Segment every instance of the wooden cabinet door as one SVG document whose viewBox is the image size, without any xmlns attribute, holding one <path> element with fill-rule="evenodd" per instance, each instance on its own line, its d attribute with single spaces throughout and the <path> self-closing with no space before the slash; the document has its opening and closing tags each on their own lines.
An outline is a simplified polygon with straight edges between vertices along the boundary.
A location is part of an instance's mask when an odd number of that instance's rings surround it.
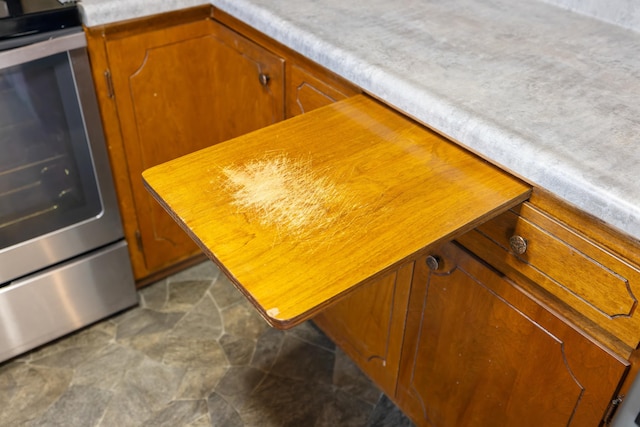
<svg viewBox="0 0 640 427">
<path fill-rule="evenodd" d="M 449 243 L 438 252 L 440 268 L 430 271 L 423 260 L 417 264 L 409 306 L 405 347 L 401 364 L 397 399 L 399 404 L 417 424 L 438 427 L 477 426 L 598 426 L 627 368 L 627 363 L 608 352 L 570 326 L 507 280 L 455 245 Z"/>
<path fill-rule="evenodd" d="M 137 216 L 138 235 L 147 271 L 157 270 L 196 253 L 198 249 L 191 239 L 147 192 L 142 184 L 141 173 L 147 168 L 276 122 L 284 118 L 283 60 L 225 27 L 208 19 L 106 40 L 106 46 L 115 100 Z"/>
<path fill-rule="evenodd" d="M 407 305 L 411 283 L 413 263 L 407 263 L 397 270 L 359 288 L 350 295 L 324 310 L 314 318 L 314 322 L 389 396 L 394 396 L 398 373 Z"/>
<path fill-rule="evenodd" d="M 288 69 L 286 97 L 286 114 L 288 118 L 296 116 L 315 109 L 349 97 L 361 92 L 346 82 L 331 74 L 327 71 L 322 71 L 318 68 L 314 67 L 306 67 L 296 63 L 290 65 Z"/>
</svg>

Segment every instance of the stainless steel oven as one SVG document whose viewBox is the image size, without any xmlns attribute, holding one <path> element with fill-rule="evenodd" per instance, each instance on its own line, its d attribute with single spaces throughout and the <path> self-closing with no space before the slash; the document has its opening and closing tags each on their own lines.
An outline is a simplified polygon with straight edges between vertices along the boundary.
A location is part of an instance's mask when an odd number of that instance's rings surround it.
<svg viewBox="0 0 640 427">
<path fill-rule="evenodd" d="M 136 291 L 123 233 L 87 56 L 85 36 L 80 26 L 0 40 L 0 362 L 137 303 Z"/>
</svg>

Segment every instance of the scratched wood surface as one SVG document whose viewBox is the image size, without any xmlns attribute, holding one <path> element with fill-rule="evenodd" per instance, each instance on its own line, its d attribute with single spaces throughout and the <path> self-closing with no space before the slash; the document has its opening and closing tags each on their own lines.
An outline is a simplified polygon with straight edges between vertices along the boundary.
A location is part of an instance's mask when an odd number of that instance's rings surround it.
<svg viewBox="0 0 640 427">
<path fill-rule="evenodd" d="M 309 113 L 148 169 L 142 174 L 147 188 L 183 228 L 222 269 L 273 327 L 287 328 L 302 322 L 356 287 L 391 270 L 403 261 L 419 256 L 430 246 L 447 241 L 526 199 L 530 192 L 530 187 L 366 96 L 359 95 Z"/>
</svg>

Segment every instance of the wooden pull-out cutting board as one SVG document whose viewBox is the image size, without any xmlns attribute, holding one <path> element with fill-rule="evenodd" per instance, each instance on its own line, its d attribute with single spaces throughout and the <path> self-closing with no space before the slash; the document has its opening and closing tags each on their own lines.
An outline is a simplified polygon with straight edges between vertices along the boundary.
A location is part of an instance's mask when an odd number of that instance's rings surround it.
<svg viewBox="0 0 640 427">
<path fill-rule="evenodd" d="M 229 141 L 201 150 L 145 171 L 143 177 L 148 189 L 183 228 L 221 268 L 254 305 L 271 325 L 281 328 L 291 327 L 311 317 L 321 309 L 356 287 L 423 253 L 428 247 L 454 238 L 526 199 L 531 191 L 529 186 L 366 96 L 360 95 Z"/>
</svg>

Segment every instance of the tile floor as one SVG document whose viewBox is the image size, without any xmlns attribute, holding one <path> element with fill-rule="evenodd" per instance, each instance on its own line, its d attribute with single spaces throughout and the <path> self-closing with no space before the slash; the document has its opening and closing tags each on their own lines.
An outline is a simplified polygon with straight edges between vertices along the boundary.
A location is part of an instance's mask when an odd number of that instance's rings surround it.
<svg viewBox="0 0 640 427">
<path fill-rule="evenodd" d="M 222 427 L 319 426 L 412 426 L 410 422 L 358 369 L 339 349 L 309 321 L 284 333 L 269 327 L 212 263 L 205 262 L 140 290 L 140 306 L 0 365 L 0 426 L 218 426 Z"/>
</svg>

